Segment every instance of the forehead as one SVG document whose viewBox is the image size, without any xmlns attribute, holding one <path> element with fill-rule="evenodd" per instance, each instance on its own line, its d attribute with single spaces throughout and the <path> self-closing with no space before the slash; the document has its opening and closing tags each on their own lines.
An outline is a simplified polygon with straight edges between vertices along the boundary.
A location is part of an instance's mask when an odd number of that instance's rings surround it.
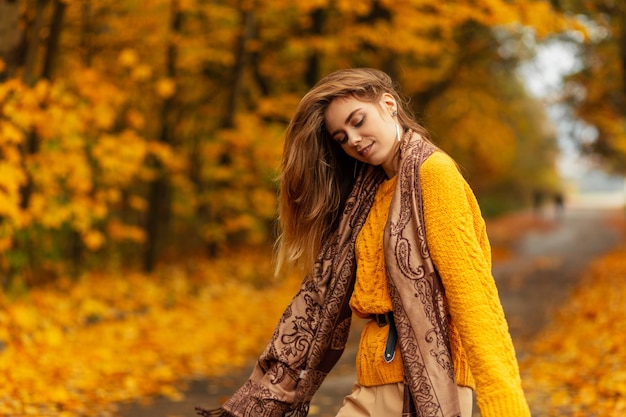
<svg viewBox="0 0 626 417">
<path fill-rule="evenodd" d="M 346 110 L 350 108 L 354 108 L 358 107 L 368 103 L 351 96 L 340 96 L 342 97 L 337 97 L 333 99 L 327 107 L 326 114 L 332 113 L 337 111 Z"/>
<path fill-rule="evenodd" d="M 345 96 L 341 97 L 337 97 L 332 100 L 325 111 L 325 119 L 327 124 L 334 125 L 340 125 L 346 122 L 345 118 L 357 109 L 367 110 L 375 107 L 375 103 L 361 100 L 352 96 Z"/>
</svg>

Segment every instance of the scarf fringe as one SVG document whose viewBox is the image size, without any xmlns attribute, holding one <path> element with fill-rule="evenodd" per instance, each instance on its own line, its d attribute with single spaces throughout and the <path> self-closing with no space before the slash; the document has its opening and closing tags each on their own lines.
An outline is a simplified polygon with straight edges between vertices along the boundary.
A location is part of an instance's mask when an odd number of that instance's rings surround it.
<svg viewBox="0 0 626 417">
<path fill-rule="evenodd" d="M 201 407 L 195 407 L 196 414 L 203 417 L 235 417 L 230 413 L 221 408 L 209 410 Z M 285 417 L 307 417 L 309 410 L 309 403 L 305 403 L 299 407 L 285 414 Z"/>
<path fill-rule="evenodd" d="M 196 413 L 197 415 L 205 417 L 234 417 L 234 416 L 221 408 L 210 410 L 200 407 L 195 407 Z"/>
</svg>

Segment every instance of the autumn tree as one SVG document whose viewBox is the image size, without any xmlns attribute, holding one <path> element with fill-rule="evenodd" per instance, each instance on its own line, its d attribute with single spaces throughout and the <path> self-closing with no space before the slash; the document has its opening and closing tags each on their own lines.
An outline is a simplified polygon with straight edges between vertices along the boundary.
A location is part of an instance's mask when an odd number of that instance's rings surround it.
<svg viewBox="0 0 626 417">
<path fill-rule="evenodd" d="M 0 249 L 3 271 L 47 270 L 53 275 L 64 273 L 68 258 L 85 265 L 132 264 L 151 270 L 161 258 L 202 254 L 214 257 L 234 246 L 268 245 L 272 240 L 275 214 L 276 178 L 284 130 L 301 96 L 322 76 L 335 69 L 358 66 L 378 67 L 392 74 L 440 145 L 460 160 L 480 194 L 516 188 L 503 185 L 540 181 L 526 172 L 552 173 L 553 139 L 545 128 L 527 129 L 528 124 L 542 125 L 541 113 L 512 74 L 517 60 L 502 57 L 503 41 L 518 42 L 517 34 L 533 32 L 538 37 L 568 29 L 577 22 L 558 13 L 547 1 L 461 0 L 448 1 L 330 0 L 228 0 L 212 1 L 152 0 L 139 3 L 118 0 L 66 1 L 4 1 L 0 1 L 0 33 L 11 35 L 0 37 L 0 202 Z M 521 155 L 533 151 L 537 166 Z M 29 244 L 37 251 L 24 251 Z"/>
<path fill-rule="evenodd" d="M 172 91 L 163 92 L 163 100 L 159 120 L 161 126 L 158 138 L 159 143 L 167 147 L 174 148 L 174 126 L 176 121 L 173 109 L 176 105 L 175 97 L 175 80 L 177 75 L 178 55 L 179 47 L 176 40 L 182 29 L 183 13 L 178 0 L 170 0 L 170 10 L 169 35 L 165 45 L 164 73 L 165 77 L 164 81 Z M 162 225 L 169 223 L 170 211 L 170 185 L 167 174 L 158 158 L 154 158 L 156 177 L 149 183 L 148 200 L 148 208 L 145 228 L 146 232 L 146 245 L 143 262 L 144 270 L 152 271 L 155 266 L 157 246 L 161 239 L 162 232 L 166 230 Z"/>
<path fill-rule="evenodd" d="M 465 44 L 465 53 L 473 57 L 456 70 L 456 75 L 441 92 L 434 97 L 424 112 L 427 125 L 431 127 L 435 141 L 455 158 L 478 196 L 486 215 L 498 214 L 504 210 L 522 206 L 527 203 L 534 189 L 558 190 L 560 186 L 555 161 L 558 152 L 555 132 L 545 115 L 542 103 L 530 96 L 516 70 L 521 55 L 527 56 L 533 51 L 506 33 L 495 34 L 490 30 L 475 28 L 470 41 Z M 502 46 L 497 50 L 491 46 L 497 39 Z"/>
<path fill-rule="evenodd" d="M 582 149 L 592 156 L 597 157 L 605 168 L 622 174 L 626 173 L 626 3 L 619 1 L 602 0 L 593 2 L 577 0 L 553 0 L 553 5 L 563 12 L 585 16 L 589 34 L 587 38 L 575 37 L 567 37 L 564 41 L 577 43 L 580 51 L 579 60 L 581 65 L 579 71 L 569 77 L 563 96 L 567 102 L 574 110 L 575 114 L 592 128 L 579 131 L 575 138 Z"/>
<path fill-rule="evenodd" d="M 17 69 L 23 62 L 23 58 L 20 49 L 23 45 L 24 39 L 24 34 L 19 25 L 20 16 L 19 9 L 20 4 L 16 1 L 2 0 L 0 3 L 0 56 L 2 60 L 2 65 L 0 68 L 0 80 L 5 80 L 14 75 Z"/>
</svg>

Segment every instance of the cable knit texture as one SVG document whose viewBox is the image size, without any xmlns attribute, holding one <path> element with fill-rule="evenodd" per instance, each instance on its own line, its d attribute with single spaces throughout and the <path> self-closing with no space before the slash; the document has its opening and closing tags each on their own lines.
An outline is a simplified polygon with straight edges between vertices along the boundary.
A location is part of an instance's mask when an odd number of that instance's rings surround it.
<svg viewBox="0 0 626 417">
<path fill-rule="evenodd" d="M 445 153 L 435 152 L 423 163 L 420 171 L 423 197 L 423 206 L 426 235 L 431 257 L 440 275 L 445 288 L 451 319 L 451 341 L 458 384 L 473 385 L 471 377 L 475 379 L 478 406 L 483 417 L 528 417 L 530 413 L 522 388 L 514 348 L 491 271 L 491 253 L 484 222 L 478 204 L 470 187 L 460 174 L 454 162 Z"/>
<path fill-rule="evenodd" d="M 357 316 L 368 317 L 372 314 L 381 314 L 392 310 L 392 303 L 389 295 L 383 251 L 383 233 L 397 178 L 396 176 L 380 185 L 366 222 L 357 237 L 355 248 L 357 263 L 357 272 L 355 286 L 350 305 Z M 384 362 L 383 356 L 389 327 L 380 327 L 373 321 L 366 324 L 362 332 L 356 364 L 358 383 L 363 386 L 375 386 L 403 381 L 403 366 L 398 346 L 396 349 L 396 356 L 391 363 Z M 458 385 L 476 388 L 457 329 L 451 323 L 450 328 L 450 339 L 456 378 Z M 485 250 L 489 252 L 488 242 Z M 424 164 L 428 164 L 430 157 Z"/>
<path fill-rule="evenodd" d="M 396 176 L 382 183 L 377 191 L 374 202 L 363 227 L 357 237 L 355 245 L 355 251 L 357 266 L 355 288 L 350 301 L 350 305 L 355 314 L 361 317 L 367 317 L 372 314 L 382 314 L 392 310 L 392 303 L 388 288 L 384 258 L 383 243 L 383 234 L 396 182 Z M 375 321 L 369 321 L 362 331 L 356 364 L 357 380 L 361 386 L 375 386 L 392 383 L 403 382 L 403 368 L 398 345 L 394 359 L 389 363 L 385 362 L 383 356 L 386 344 L 389 326 L 379 327 Z"/>
<path fill-rule="evenodd" d="M 521 386 L 515 353 L 497 291 L 491 272 L 491 250 L 479 206 L 470 187 L 460 174 L 454 162 L 445 153 L 435 152 L 422 165 L 420 172 L 426 233 L 430 254 L 444 284 L 451 317 L 449 332 L 457 384 L 477 389 L 477 401 L 483 417 L 531 416 Z M 355 314 L 361 317 L 388 312 L 393 308 L 388 290 L 383 253 L 383 232 L 396 181 L 395 177 L 381 184 L 367 219 L 356 240 L 357 277 L 350 304 Z M 390 363 L 384 362 L 383 355 L 389 327 L 379 327 L 373 320 L 363 328 L 357 358 L 357 379 L 362 386 L 375 386 L 403 381 L 403 364 L 397 348 L 395 360 Z"/>
</svg>

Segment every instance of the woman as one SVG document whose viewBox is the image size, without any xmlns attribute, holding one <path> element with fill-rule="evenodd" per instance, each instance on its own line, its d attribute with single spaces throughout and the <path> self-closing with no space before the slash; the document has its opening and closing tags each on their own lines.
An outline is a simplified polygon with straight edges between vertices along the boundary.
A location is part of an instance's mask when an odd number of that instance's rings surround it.
<svg viewBox="0 0 626 417">
<path fill-rule="evenodd" d="M 418 416 L 469 417 L 472 413 L 472 392 L 474 388 L 482 417 L 521 417 L 530 415 L 521 385 L 514 349 L 492 275 L 489 243 L 476 199 L 452 160 L 429 141 L 427 132 L 412 117 L 388 75 L 374 69 L 347 69 L 329 74 L 303 97 L 288 128 L 281 169 L 279 218 L 282 234 L 278 244 L 278 269 L 296 266 L 303 269 L 307 278 L 279 321 L 270 343 L 260 358 L 249 380 L 217 411 L 198 410 L 201 415 L 269 416 L 306 415 L 313 395 L 345 349 L 352 313 L 368 321 L 362 331 L 357 360 L 357 382 L 336 416 Z"/>
</svg>

